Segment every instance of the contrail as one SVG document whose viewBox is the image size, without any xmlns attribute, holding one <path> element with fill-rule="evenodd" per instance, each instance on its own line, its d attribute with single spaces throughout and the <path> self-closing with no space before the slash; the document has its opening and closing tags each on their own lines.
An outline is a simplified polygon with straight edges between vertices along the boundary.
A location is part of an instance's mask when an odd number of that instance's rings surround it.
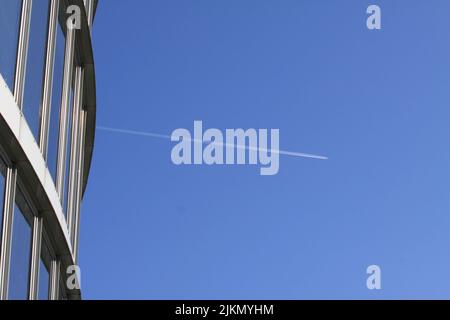
<svg viewBox="0 0 450 320">
<path fill-rule="evenodd" d="M 276 154 L 295 157 L 308 158 L 322 160 L 328 160 L 328 157 L 319 155 L 289 151 L 277 150 L 270 150 L 262 148 L 257 148 L 246 146 L 222 143 L 216 143 L 216 145 L 224 147 L 233 147 L 237 148 L 251 151 L 266 152 L 271 152 Z M 97 126 L 97 130 L 118 133 L 130 135 L 149 137 L 161 139 L 166 139 L 171 140 L 172 136 L 156 133 L 146 132 L 107 127 L 101 126 Z M 204 141 L 196 139 L 189 139 L 188 141 L 199 143 L 204 143 Z"/>
</svg>

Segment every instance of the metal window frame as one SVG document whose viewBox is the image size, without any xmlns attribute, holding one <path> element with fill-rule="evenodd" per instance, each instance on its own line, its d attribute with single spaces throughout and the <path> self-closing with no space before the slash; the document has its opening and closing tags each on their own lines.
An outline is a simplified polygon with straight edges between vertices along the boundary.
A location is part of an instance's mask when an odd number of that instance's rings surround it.
<svg viewBox="0 0 450 320">
<path fill-rule="evenodd" d="M 37 215 L 32 218 L 34 219 L 31 249 L 31 261 L 29 283 L 29 292 L 28 294 L 29 300 L 36 300 L 38 296 L 39 281 L 40 263 L 41 252 L 42 238 L 43 222 L 43 218 Z"/>
<path fill-rule="evenodd" d="M 46 125 L 45 121 L 44 104 L 48 101 L 46 94 L 48 90 L 46 81 L 50 78 L 52 79 L 53 68 L 53 63 L 49 55 L 51 47 L 50 39 L 51 35 L 52 9 L 54 0 L 48 0 L 48 7 L 47 5 L 48 12 L 46 24 L 46 29 L 47 31 L 45 41 L 46 44 L 45 49 L 43 71 L 42 76 L 43 80 L 41 90 L 41 94 L 39 104 L 39 126 L 37 137 L 36 135 L 35 139 L 43 154 L 43 147 L 46 143 L 45 139 L 43 145 L 42 140 L 44 137 L 42 131 Z M 18 92 L 16 100 L 21 111 L 23 111 L 24 105 L 24 97 L 27 81 L 28 56 L 31 32 L 31 24 L 33 13 L 33 0 L 23 0 L 28 2 L 26 9 L 29 13 L 25 18 L 27 21 L 23 23 L 24 25 L 23 36 L 24 34 L 23 52 L 20 53 L 19 59 L 22 71 L 20 70 L 23 79 L 20 79 L 21 83 L 19 86 L 20 92 Z M 50 66 L 52 74 L 47 73 Z M 57 8 L 60 0 L 56 0 Z M 21 40 L 19 40 L 19 49 L 20 47 Z"/>
<path fill-rule="evenodd" d="M 3 201 L 5 200 L 6 196 L 6 191 L 7 187 L 6 182 L 7 176 L 8 166 L 4 160 L 3 162 L 2 151 L 1 149 L 0 151 L 0 166 L 4 168 L 4 173 L 0 171 L 0 176 L 3 177 L 4 192 L 0 196 L 3 197 Z M 4 224 L 6 224 L 7 223 L 3 214 L 4 208 L 5 207 L 1 207 L 0 209 L 2 214 L 1 216 L 0 223 L 0 234 L 2 238 L 0 240 L 0 261 L 3 261 L 2 257 L 1 252 L 3 252 L 3 246 L 2 248 L 3 238 L 3 231 Z M 3 279 L 1 275 L 3 274 L 2 269 L 5 267 L 0 265 L 0 292 L 2 291 L 2 287 Z M 0 300 L 2 300 L 1 298 L 0 296 Z M 1 292 L 0 295 L 1 297 Z"/>
<path fill-rule="evenodd" d="M 16 198 L 14 203 L 16 204 L 18 195 L 19 193 L 25 202 L 25 204 L 28 208 L 32 217 L 24 217 L 28 220 L 32 223 L 31 228 L 30 259 L 28 273 L 28 299 L 33 300 L 35 299 L 39 274 L 39 260 L 41 248 L 43 221 L 30 196 L 26 184 L 21 179 L 20 175 L 17 173 L 16 186 Z M 21 211 L 22 215 L 26 215 L 28 213 Z"/>
<path fill-rule="evenodd" d="M 31 198 L 28 193 L 26 186 L 20 179 L 16 166 L 5 157 L 0 150 L 0 154 L 2 161 L 6 166 L 5 189 L 5 196 L 3 210 L 3 223 L 2 239 L 0 251 L 0 300 L 7 300 L 9 295 L 9 286 L 10 268 L 12 249 L 12 241 L 16 201 L 19 191 L 29 211 L 28 213 L 21 210 L 21 214 L 23 214 L 25 219 L 31 223 L 30 228 L 31 235 L 30 240 L 30 256 L 28 272 L 28 287 L 27 298 L 33 300 L 35 296 L 35 292 L 37 283 L 36 280 L 39 274 L 39 264 L 36 264 L 36 255 L 40 255 L 40 247 L 42 239 L 42 228 L 43 230 L 42 220 L 39 216 Z"/>
<path fill-rule="evenodd" d="M 20 21 L 18 46 L 17 53 L 15 76 L 14 91 L 14 96 L 17 104 L 21 111 L 23 106 L 24 90 L 26 71 L 26 66 L 28 49 L 30 29 L 31 19 L 32 0 L 22 0 L 22 9 Z"/>
<path fill-rule="evenodd" d="M 36 295 L 35 291 L 38 283 L 37 281 L 39 274 L 39 260 L 36 261 L 36 255 L 40 256 L 40 249 L 42 238 L 43 221 L 30 196 L 27 186 L 21 179 L 20 175 L 17 173 L 16 183 L 15 200 L 14 205 L 17 201 L 17 195 L 20 194 L 29 210 L 30 217 L 24 216 L 28 214 L 22 210 L 18 204 L 18 206 L 26 220 L 30 220 L 31 225 L 30 254 L 28 281 L 28 300 L 34 300 Z"/>
<path fill-rule="evenodd" d="M 54 251 L 53 247 L 46 231 L 45 225 L 45 221 L 43 225 L 41 245 L 40 260 L 41 258 L 44 265 L 45 265 L 48 272 L 49 279 L 48 280 L 48 289 L 47 298 L 49 301 L 51 294 L 51 269 L 52 261 L 56 260 L 56 255 Z M 38 287 L 38 292 L 36 298 L 37 299 L 39 299 L 39 284 L 40 278 L 39 276 Z M 39 272 L 41 271 L 39 267 Z"/>
<path fill-rule="evenodd" d="M 72 118 L 71 143 L 69 166 L 68 203 L 67 210 L 69 233 L 71 237 L 72 245 L 76 256 L 76 251 L 74 248 L 74 244 L 76 243 L 79 226 L 79 218 L 80 204 L 81 200 L 79 196 L 79 187 L 82 175 L 81 174 L 81 168 L 79 164 L 82 159 L 81 155 L 80 142 L 83 138 L 83 133 L 80 129 L 81 116 L 84 94 L 84 70 L 82 66 L 77 66 L 75 72 L 74 95 L 74 100 Z"/>
<path fill-rule="evenodd" d="M 92 25 L 95 12 L 95 2 L 92 0 L 84 0 L 84 3 L 86 10 L 88 22 L 88 24 L 90 28 L 91 31 L 92 29 Z"/>
<path fill-rule="evenodd" d="M 4 173 L 3 175 L 0 171 L 0 176 L 2 176 L 4 180 L 3 186 L 4 190 L 3 194 L 0 194 L 0 198 L 1 196 L 4 202 L 5 199 L 6 187 L 6 183 L 7 171 L 10 166 L 10 162 L 8 160 L 4 155 L 6 155 L 1 145 L 0 146 L 0 167 L 4 166 Z M 3 228 L 3 215 L 2 215 L 2 219 L 0 219 L 0 236 L 1 236 Z M 2 212 L 3 214 L 3 207 L 0 207 L 1 214 Z M 0 237 L 0 251 L 1 249 L 1 239 Z"/>
<path fill-rule="evenodd" d="M 59 0 L 51 0 L 47 44 L 47 52 L 45 69 L 44 74 L 44 83 L 41 113 L 40 140 L 40 148 L 45 160 L 48 158 L 48 146 L 50 126 L 51 103 L 53 86 L 54 68 L 56 49 L 56 42 L 57 30 L 59 22 L 58 18 L 59 16 Z"/>
<path fill-rule="evenodd" d="M 50 275 L 49 300 L 58 300 L 59 298 L 59 289 L 60 277 L 61 279 L 60 273 L 61 263 L 59 259 L 55 259 L 51 261 L 50 271 Z"/>
<path fill-rule="evenodd" d="M 77 182 L 75 194 L 74 222 L 73 226 L 72 235 L 73 240 L 72 248 L 73 246 L 74 259 L 76 263 L 78 262 L 79 244 L 79 231 L 81 215 L 81 206 L 83 195 L 83 178 L 82 180 L 84 169 L 84 155 L 83 153 L 85 149 L 86 130 L 87 112 L 84 110 L 80 110 L 79 117 L 79 133 L 78 158 L 76 159 L 77 171 L 79 174 L 79 178 Z"/>
<path fill-rule="evenodd" d="M 66 36 L 66 42 L 63 79 L 62 98 L 60 114 L 59 131 L 57 164 L 56 179 L 56 189 L 62 204 L 64 201 L 65 176 L 67 161 L 67 155 L 68 141 L 68 129 L 70 117 L 69 113 L 72 95 L 71 95 L 75 57 L 75 29 L 67 29 Z"/>
<path fill-rule="evenodd" d="M 3 220 L 3 225 L 2 240 L 0 254 L 0 300 L 8 300 L 9 271 L 11 254 L 12 236 L 12 230 L 14 215 L 15 195 L 16 191 L 17 169 L 10 166 L 8 166 L 7 171 L 5 189 L 5 195 L 3 211 L 4 215 Z"/>
<path fill-rule="evenodd" d="M 3 225 L 0 228 L 2 228 L 0 247 L 0 300 L 8 300 L 9 268 L 12 237 L 12 226 L 14 214 L 15 195 L 17 176 L 17 170 L 13 165 L 2 146 L 0 146 L 0 160 L 4 165 L 6 170 L 4 186 L 3 202 L 3 206 L 1 209 L 3 212 L 3 219 L 0 223 Z"/>
</svg>

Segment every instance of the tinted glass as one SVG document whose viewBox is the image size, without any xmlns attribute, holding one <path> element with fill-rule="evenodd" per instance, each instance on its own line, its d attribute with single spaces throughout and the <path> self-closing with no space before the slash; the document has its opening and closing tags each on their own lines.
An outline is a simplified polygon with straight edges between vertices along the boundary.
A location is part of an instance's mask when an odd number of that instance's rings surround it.
<svg viewBox="0 0 450 320">
<path fill-rule="evenodd" d="M 48 243 L 46 239 L 45 229 L 41 232 L 43 232 L 41 246 L 41 256 L 39 270 L 39 275 L 38 298 L 40 300 L 49 300 L 49 288 L 50 287 L 49 280 L 50 261 L 52 260 L 49 249 Z"/>
<path fill-rule="evenodd" d="M 39 281 L 39 288 L 38 299 L 41 300 L 48 300 L 49 292 L 49 271 L 47 267 L 43 261 L 43 259 L 40 260 Z"/>
<path fill-rule="evenodd" d="M 49 12 L 49 0 L 33 0 L 30 32 L 29 45 L 27 59 L 27 64 L 23 111 L 23 112 L 35 138 L 38 141 L 40 125 L 40 119 L 44 77 L 46 55 Z"/>
<path fill-rule="evenodd" d="M 22 300 L 27 299 L 28 295 L 30 261 L 32 233 L 31 224 L 28 220 L 25 215 L 29 215 L 30 211 L 23 203 L 22 199 L 19 195 L 17 203 L 20 203 L 15 205 L 14 213 L 11 257 L 10 268 L 9 291 L 9 299 L 16 300 Z"/>
<path fill-rule="evenodd" d="M 1 0 L 0 17 L 0 42 L 1 46 L 0 55 L 0 72 L 12 92 L 14 85 L 14 79 L 16 63 L 17 50 L 19 29 L 22 1 L 18 0 Z"/>
</svg>

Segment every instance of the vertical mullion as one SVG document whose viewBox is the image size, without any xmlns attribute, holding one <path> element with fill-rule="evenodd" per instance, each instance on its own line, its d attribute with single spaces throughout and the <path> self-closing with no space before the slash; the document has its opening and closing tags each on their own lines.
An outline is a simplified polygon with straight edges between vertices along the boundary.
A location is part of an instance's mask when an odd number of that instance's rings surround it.
<svg viewBox="0 0 450 320">
<path fill-rule="evenodd" d="M 86 8 L 88 24 L 90 28 L 90 30 L 92 30 L 92 26 L 94 11 L 94 1 L 92 0 L 84 0 L 85 8 Z"/>
<path fill-rule="evenodd" d="M 74 255 L 74 259 L 77 264 L 78 260 L 79 234 L 81 204 L 83 193 L 83 185 L 84 163 L 84 156 L 85 140 L 86 124 L 87 112 L 82 109 L 80 113 L 79 144 L 79 150 L 77 162 L 77 170 L 79 178 L 77 182 L 76 202 L 76 206 L 75 211 L 77 215 L 74 224 L 74 228 L 73 232 L 74 236 L 73 251 Z"/>
<path fill-rule="evenodd" d="M 44 88 L 42 106 L 42 112 L 40 132 L 40 149 L 45 159 L 47 159 L 47 155 L 49 134 L 49 129 L 51 109 L 51 102 L 53 82 L 54 64 L 55 59 L 56 37 L 59 20 L 58 22 L 59 6 L 59 0 L 51 0 L 51 6 L 49 18 L 49 26 L 47 42 L 47 50 L 45 71 Z"/>
<path fill-rule="evenodd" d="M 49 296 L 49 300 L 57 300 L 59 299 L 59 295 L 60 275 L 60 261 L 58 260 L 53 260 L 52 262 L 51 260 L 50 273 L 50 277 Z"/>
<path fill-rule="evenodd" d="M 8 299 L 8 292 L 9 272 L 11 253 L 12 236 L 14 213 L 15 195 L 16 191 L 17 171 L 15 168 L 8 167 L 7 172 L 5 190 L 4 213 L 3 228 L 0 257 L 0 300 L 4 300 Z"/>
<path fill-rule="evenodd" d="M 79 145 L 79 123 L 83 100 L 84 74 L 84 69 L 81 67 L 77 67 L 75 75 L 74 94 L 74 101 L 73 108 L 71 140 L 72 142 L 70 157 L 68 201 L 68 214 L 68 225 L 73 247 L 75 240 L 75 225 L 78 220 L 78 209 L 77 202 L 78 198 L 77 194 L 78 190 L 78 181 L 80 178 L 78 173 Z"/>
<path fill-rule="evenodd" d="M 43 219 L 40 217 L 34 217 L 32 241 L 31 261 L 30 276 L 29 296 L 29 300 L 38 300 L 39 277 L 39 273 L 41 250 L 42 239 Z"/>
<path fill-rule="evenodd" d="M 75 31 L 67 27 L 64 69 L 64 73 L 62 93 L 62 99 L 60 115 L 59 140 L 58 147 L 57 173 L 56 184 L 56 188 L 61 201 L 64 197 L 64 189 L 65 171 L 67 154 L 66 150 L 67 146 L 67 131 L 69 119 L 72 80 L 74 60 Z"/>
<path fill-rule="evenodd" d="M 22 8 L 20 28 L 17 56 L 16 69 L 15 74 L 14 95 L 16 102 L 21 110 L 23 106 L 24 88 L 25 77 L 26 73 L 26 64 L 30 30 L 31 14 L 32 4 L 32 0 L 23 0 L 22 4 Z"/>
<path fill-rule="evenodd" d="M 80 218 L 82 195 L 83 197 L 83 183 L 84 161 L 85 137 L 86 121 L 86 117 L 87 113 L 81 107 L 78 115 L 79 119 L 78 139 L 79 139 L 78 145 L 78 149 L 76 163 L 77 167 L 76 169 L 76 173 L 78 177 L 76 183 L 76 187 L 74 209 L 75 216 L 74 220 L 74 224 L 72 232 L 73 234 L 73 248 L 74 260 L 76 264 L 78 261 L 79 233 Z"/>
</svg>

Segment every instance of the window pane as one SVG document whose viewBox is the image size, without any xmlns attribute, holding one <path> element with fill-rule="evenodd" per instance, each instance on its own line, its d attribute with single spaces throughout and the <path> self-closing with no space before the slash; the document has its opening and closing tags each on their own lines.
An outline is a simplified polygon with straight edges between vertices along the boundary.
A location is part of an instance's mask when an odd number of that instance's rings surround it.
<svg viewBox="0 0 450 320">
<path fill-rule="evenodd" d="M 27 218 L 31 220 L 29 215 L 30 211 L 24 202 L 20 192 L 17 192 L 17 199 L 14 211 L 11 258 L 10 267 L 9 292 L 9 299 L 14 300 L 24 300 L 28 298 L 29 278 L 30 261 L 32 232 L 31 223 Z"/>
<path fill-rule="evenodd" d="M 65 36 L 60 26 L 57 28 L 56 43 L 56 51 L 54 71 L 52 98 L 50 117 L 49 140 L 47 161 L 48 167 L 54 181 L 56 180 L 57 161 L 57 157 L 59 133 L 60 113 L 61 103 L 62 87 L 64 67 L 65 40 Z"/>
<path fill-rule="evenodd" d="M 39 276 L 38 299 L 41 300 L 49 300 L 49 289 L 50 285 L 49 282 L 50 266 L 52 258 L 50 252 L 46 235 L 45 228 L 42 230 L 41 255 L 39 270 Z"/>
<path fill-rule="evenodd" d="M 42 257 L 40 261 L 39 280 L 39 288 L 38 299 L 41 300 L 48 300 L 49 292 L 49 272 L 47 267 L 44 263 Z"/>
<path fill-rule="evenodd" d="M 1 244 L 2 231 L 3 219 L 3 207 L 4 203 L 5 187 L 6 167 L 1 160 L 0 161 L 0 246 Z"/>
<path fill-rule="evenodd" d="M 0 72 L 11 91 L 13 91 L 17 52 L 19 30 L 22 1 L 18 0 L 1 0 L 0 19 L 0 42 L 1 46 L 0 55 Z"/>
<path fill-rule="evenodd" d="M 45 63 L 46 57 L 49 11 L 49 0 L 34 0 L 32 6 L 31 22 L 29 44 L 27 59 L 27 64 L 23 111 L 23 112 L 37 142 L 39 137 L 40 121 L 41 107 L 43 88 Z"/>
</svg>

